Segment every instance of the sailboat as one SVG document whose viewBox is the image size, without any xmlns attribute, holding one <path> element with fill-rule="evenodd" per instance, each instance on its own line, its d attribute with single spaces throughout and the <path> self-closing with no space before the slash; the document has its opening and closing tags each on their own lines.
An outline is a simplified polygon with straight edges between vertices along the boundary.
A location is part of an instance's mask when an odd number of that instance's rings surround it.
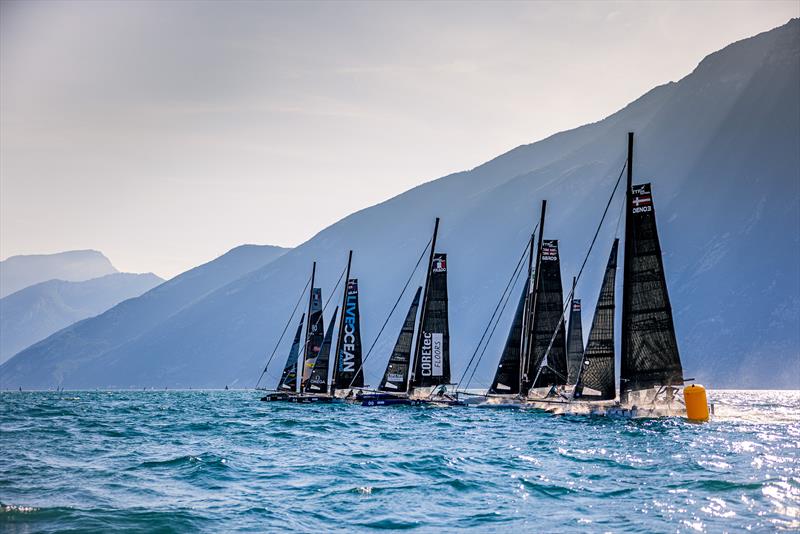
<svg viewBox="0 0 800 534">
<path fill-rule="evenodd" d="M 330 394 L 336 398 L 351 398 L 365 386 L 364 382 L 359 301 L 359 287 L 357 278 L 350 278 L 350 274 L 353 254 L 352 249 L 349 253 L 345 277 L 346 281 L 342 304 L 342 313 L 338 332 L 330 390 Z"/>
<path fill-rule="evenodd" d="M 708 413 L 705 389 L 700 386 L 688 386 L 693 390 L 682 399 L 679 394 L 685 382 L 675 331 L 672 310 L 666 283 L 661 250 L 657 229 L 651 183 L 633 184 L 633 133 L 629 133 L 625 201 L 625 234 L 623 276 L 620 388 L 619 398 L 615 400 L 614 377 L 614 290 L 618 243 L 615 239 L 608 261 L 589 338 L 571 398 L 567 402 L 536 405 L 558 413 L 585 413 L 618 417 L 657 417 L 687 415 Z"/>
<path fill-rule="evenodd" d="M 440 218 L 436 218 L 424 288 L 420 287 L 415 294 L 377 393 L 365 394 L 359 397 L 363 406 L 381 406 L 399 404 L 411 405 L 426 404 L 461 404 L 447 389 L 451 384 L 449 323 L 447 279 L 447 254 L 435 251 Z M 411 350 L 415 323 L 417 332 L 412 361 Z M 418 325 L 416 319 L 419 308 Z"/>
<path fill-rule="evenodd" d="M 275 391 L 265 394 L 260 400 L 265 401 L 280 401 L 306 403 L 313 402 L 325 402 L 323 396 L 313 394 L 314 390 L 319 388 L 318 374 L 314 374 L 316 363 L 320 361 L 320 368 L 325 367 L 325 376 L 327 381 L 327 354 L 322 354 L 324 333 L 322 319 L 322 295 L 321 288 L 314 287 L 316 271 L 316 261 L 312 266 L 312 272 L 309 291 L 308 318 L 305 340 L 302 351 L 302 359 L 300 345 L 303 325 L 306 314 L 302 315 L 281 377 Z M 328 345 L 328 353 L 330 348 L 330 339 Z M 262 375 L 267 372 L 266 367 Z"/>
</svg>

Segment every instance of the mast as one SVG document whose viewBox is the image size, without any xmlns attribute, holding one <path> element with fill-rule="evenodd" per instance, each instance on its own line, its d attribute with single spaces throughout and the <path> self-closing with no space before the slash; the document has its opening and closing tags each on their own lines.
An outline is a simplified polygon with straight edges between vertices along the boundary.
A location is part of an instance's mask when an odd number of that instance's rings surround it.
<svg viewBox="0 0 800 534">
<path fill-rule="evenodd" d="M 422 322 L 424 319 L 427 308 L 427 303 L 428 299 L 431 273 L 434 257 L 439 224 L 440 218 L 436 216 L 429 257 L 429 261 L 427 267 L 425 284 L 421 309 L 419 324 L 417 331 L 417 336 L 414 353 L 414 362 L 412 362 L 412 371 L 409 378 L 412 384 L 415 378 L 415 372 L 421 346 L 421 338 Z"/>
<path fill-rule="evenodd" d="M 526 396 L 531 385 L 529 376 L 531 360 L 532 344 L 532 337 L 531 335 L 534 330 L 534 312 L 536 304 L 536 300 L 539 290 L 540 277 L 541 257 L 547 200 L 542 200 L 538 238 L 534 276 L 531 292 L 528 298 L 529 302 L 527 307 L 526 318 L 527 319 L 523 335 L 524 348 L 521 360 L 520 387 L 520 395 Z M 529 259 L 529 277 L 531 264 Z"/>
<path fill-rule="evenodd" d="M 623 263 L 622 320 L 621 353 L 621 368 L 625 367 L 624 359 L 628 353 L 629 345 L 627 333 L 630 314 L 630 307 L 632 295 L 628 282 L 631 278 L 632 272 L 632 238 L 631 209 L 633 177 L 633 152 L 634 132 L 628 132 L 627 143 L 626 183 L 625 198 L 625 238 Z M 620 376 L 620 400 L 622 400 L 622 390 L 625 389 L 624 378 Z"/>
<path fill-rule="evenodd" d="M 344 335 L 345 317 L 347 306 L 348 290 L 353 251 L 350 249 L 348 256 L 345 278 L 345 284 L 343 292 L 342 305 L 341 304 L 342 314 L 340 319 L 334 358 L 333 373 L 332 375 L 330 389 L 330 394 L 333 395 L 335 391 L 336 378 L 338 372 L 340 355 L 342 348 L 342 343 Z"/>
<path fill-rule="evenodd" d="M 299 393 L 302 389 L 302 377 L 304 373 L 308 351 L 309 343 L 311 335 L 311 313 L 313 298 L 315 280 L 316 262 L 315 260 L 312 265 L 312 270 L 311 281 L 309 289 L 309 293 L 308 310 L 307 315 L 309 320 L 306 326 L 306 334 L 303 352 L 302 362 L 299 373 L 301 380 L 297 380 L 297 392 Z"/>
</svg>

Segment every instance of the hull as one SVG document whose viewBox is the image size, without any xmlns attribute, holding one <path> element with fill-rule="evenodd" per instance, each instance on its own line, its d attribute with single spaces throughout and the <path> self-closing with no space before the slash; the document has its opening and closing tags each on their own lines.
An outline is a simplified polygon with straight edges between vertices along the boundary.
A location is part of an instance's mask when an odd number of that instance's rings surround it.
<svg viewBox="0 0 800 534">
<path fill-rule="evenodd" d="M 357 396 L 357 401 L 360 401 L 361 405 L 368 407 L 397 405 L 416 406 L 429 403 L 428 401 L 403 395 L 404 396 L 389 394 L 378 393 L 374 394 L 365 394 Z"/>
<path fill-rule="evenodd" d="M 268 402 L 287 402 L 299 404 L 327 404 L 335 401 L 334 397 L 326 395 L 315 395 L 277 392 L 268 394 L 261 398 L 261 401 Z"/>
<path fill-rule="evenodd" d="M 673 387 L 663 387 L 630 392 L 625 402 L 617 400 L 602 401 L 580 400 L 571 400 L 562 396 L 545 398 L 528 397 L 525 402 L 525 407 L 544 411 L 558 415 L 573 415 L 606 417 L 618 419 L 642 419 L 676 417 L 687 417 L 686 408 L 681 388 Z"/>
</svg>

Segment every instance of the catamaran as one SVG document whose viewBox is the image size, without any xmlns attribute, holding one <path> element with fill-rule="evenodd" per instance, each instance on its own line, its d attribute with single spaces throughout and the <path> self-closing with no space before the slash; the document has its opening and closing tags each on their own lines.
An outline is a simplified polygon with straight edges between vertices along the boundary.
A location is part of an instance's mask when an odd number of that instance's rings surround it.
<svg viewBox="0 0 800 534">
<path fill-rule="evenodd" d="M 657 229 L 651 183 L 633 184 L 633 133 L 629 133 L 625 201 L 625 238 L 624 242 L 620 387 L 617 400 L 614 387 L 614 288 L 618 243 L 615 238 L 608 261 L 588 342 L 574 387 L 570 393 L 556 398 L 538 398 L 529 395 L 527 401 L 533 406 L 559 413 L 581 413 L 625 417 L 687 416 L 692 419 L 707 419 L 707 404 L 704 387 L 696 385 L 683 388 L 685 381 L 676 338 L 672 310 L 666 283 L 661 250 Z"/>
<path fill-rule="evenodd" d="M 363 406 L 438 404 L 461 404 L 448 390 L 451 385 L 447 276 L 447 254 L 435 251 L 440 218 L 436 217 L 424 287 L 418 288 L 407 314 L 377 393 L 367 393 L 358 397 Z M 412 367 L 411 348 L 416 324 L 417 333 Z M 421 310 L 418 325 L 416 320 L 418 309 Z"/>
</svg>

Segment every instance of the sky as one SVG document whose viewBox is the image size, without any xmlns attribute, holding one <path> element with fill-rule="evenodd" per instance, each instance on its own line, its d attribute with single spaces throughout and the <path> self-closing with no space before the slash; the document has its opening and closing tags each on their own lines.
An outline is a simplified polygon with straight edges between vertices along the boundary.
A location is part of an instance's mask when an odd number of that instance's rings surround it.
<svg viewBox="0 0 800 534">
<path fill-rule="evenodd" d="M 606 117 L 657 85 L 683 78 L 709 53 L 800 16 L 800 2 L 467 2 L 192 2 L 188 1 L 22 2 L 0 2 L 0 257 L 91 248 L 104 252 L 119 270 L 171 277 L 243 243 L 297 246 L 348 214 L 383 201 L 421 183 L 476 166 L 515 147 Z"/>
</svg>

